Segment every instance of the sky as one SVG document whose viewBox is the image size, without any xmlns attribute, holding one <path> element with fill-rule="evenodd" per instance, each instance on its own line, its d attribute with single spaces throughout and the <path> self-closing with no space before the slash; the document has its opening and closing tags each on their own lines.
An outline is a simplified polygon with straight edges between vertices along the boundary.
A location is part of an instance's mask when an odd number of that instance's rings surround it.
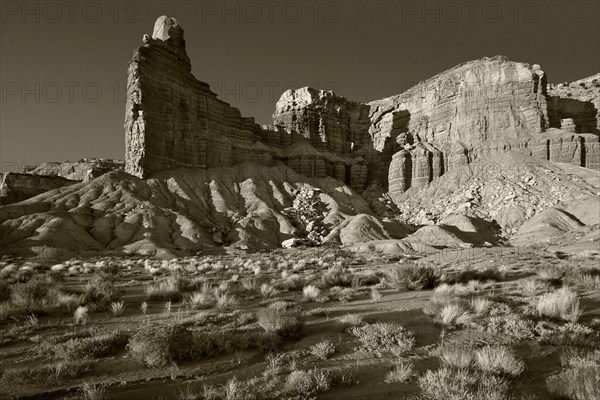
<svg viewBox="0 0 600 400">
<path fill-rule="evenodd" d="M 183 27 L 194 74 L 201 81 L 208 82 L 220 97 L 260 123 L 268 124 L 279 96 L 287 89 L 307 86 L 329 90 L 352 100 L 369 101 L 401 93 L 416 83 L 463 62 L 488 56 L 505 55 L 511 60 L 541 65 L 550 82 L 572 81 L 600 72 L 600 2 L 571 0 L 513 1 L 405 1 L 401 0 L 293 1 L 66 1 L 1 1 L 0 35 L 0 172 L 21 171 L 24 165 L 52 161 L 76 160 L 87 157 L 123 159 L 125 150 L 124 135 L 125 90 L 128 64 L 134 49 L 142 45 L 143 33 L 152 34 L 155 19 L 163 14 L 175 17 Z"/>
</svg>

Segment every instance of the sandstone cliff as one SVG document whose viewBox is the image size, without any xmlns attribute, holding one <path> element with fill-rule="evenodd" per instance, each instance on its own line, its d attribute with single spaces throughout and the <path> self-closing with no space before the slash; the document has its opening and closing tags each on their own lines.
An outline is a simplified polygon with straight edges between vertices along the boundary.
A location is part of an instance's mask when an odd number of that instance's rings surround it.
<svg viewBox="0 0 600 400">
<path fill-rule="evenodd" d="M 10 204 L 22 201 L 48 191 L 77 183 L 76 181 L 66 179 L 61 177 L 53 176 L 40 176 L 31 174 L 11 173 L 0 174 L 0 205 Z"/>
</svg>

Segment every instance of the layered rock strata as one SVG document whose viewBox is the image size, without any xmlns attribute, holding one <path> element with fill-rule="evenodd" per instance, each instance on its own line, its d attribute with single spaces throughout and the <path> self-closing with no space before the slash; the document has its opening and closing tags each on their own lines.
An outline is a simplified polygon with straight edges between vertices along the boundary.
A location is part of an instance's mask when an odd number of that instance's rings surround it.
<svg viewBox="0 0 600 400">
<path fill-rule="evenodd" d="M 13 173 L 0 174 L 0 205 L 10 204 L 22 201 L 30 198 L 42 193 L 77 183 L 77 181 L 70 180 L 56 176 L 40 176 L 31 174 Z"/>
</svg>

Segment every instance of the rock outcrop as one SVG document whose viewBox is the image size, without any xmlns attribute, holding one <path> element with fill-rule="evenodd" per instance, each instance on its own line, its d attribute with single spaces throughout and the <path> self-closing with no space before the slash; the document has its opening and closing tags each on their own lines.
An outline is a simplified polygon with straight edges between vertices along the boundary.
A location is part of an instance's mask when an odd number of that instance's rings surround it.
<svg viewBox="0 0 600 400">
<path fill-rule="evenodd" d="M 28 174 L 32 174 L 40 176 L 56 176 L 65 178 L 70 180 L 83 181 L 96 178 L 106 173 L 114 171 L 123 170 L 124 166 L 124 162 L 120 160 L 101 159 L 93 158 L 86 158 L 78 161 L 54 162 L 48 162 L 26 168 L 24 172 Z"/>
<path fill-rule="evenodd" d="M 0 205 L 6 205 L 22 201 L 52 190 L 77 183 L 77 181 L 70 180 L 56 176 L 40 176 L 32 174 L 10 173 L 0 174 Z"/>
</svg>

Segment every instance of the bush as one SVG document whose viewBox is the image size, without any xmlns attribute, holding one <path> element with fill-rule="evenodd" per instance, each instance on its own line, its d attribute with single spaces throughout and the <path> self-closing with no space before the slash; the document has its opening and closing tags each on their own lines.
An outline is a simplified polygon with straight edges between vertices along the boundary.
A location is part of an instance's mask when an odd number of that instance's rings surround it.
<svg viewBox="0 0 600 400">
<path fill-rule="evenodd" d="M 471 314 L 466 310 L 459 304 L 448 304 L 443 307 L 436 318 L 437 321 L 441 324 L 448 327 L 453 327 L 466 324 L 471 321 Z"/>
<path fill-rule="evenodd" d="M 565 352 L 561 357 L 561 363 L 564 369 L 558 374 L 551 376 L 546 379 L 546 385 L 549 392 L 556 398 L 560 399 L 579 400 L 600 398 L 600 349 L 586 354 L 572 351 Z"/>
<path fill-rule="evenodd" d="M 271 304 L 267 307 L 258 311 L 257 316 L 258 324 L 267 332 L 271 332 L 286 338 L 293 339 L 300 336 L 304 322 L 301 309 L 296 307 L 290 307 L 284 302 L 279 301 Z"/>
<path fill-rule="evenodd" d="M 553 397 L 557 399 L 574 400 L 587 400 L 600 398 L 600 367 L 585 367 L 581 368 L 568 368 L 555 375 L 550 376 L 546 380 L 546 387 Z"/>
<path fill-rule="evenodd" d="M 332 287 L 336 286 L 343 287 L 348 287 L 352 285 L 353 277 L 352 273 L 345 271 L 341 268 L 331 268 L 322 275 L 321 280 L 322 287 Z"/>
<path fill-rule="evenodd" d="M 155 281 L 146 287 L 146 295 L 149 300 L 170 301 L 174 301 L 176 302 L 181 300 L 183 296 L 182 291 L 185 285 L 183 280 L 177 276 L 169 276 L 169 277 Z"/>
<path fill-rule="evenodd" d="M 503 375 L 515 377 L 521 374 L 524 369 L 524 364 L 522 360 L 517 359 L 512 351 L 506 347 L 492 346 L 487 346 L 480 349 L 475 352 L 475 358 L 477 367 L 481 370 L 492 374 Z"/>
<path fill-rule="evenodd" d="M 56 303 L 58 293 L 51 281 L 43 277 L 39 276 L 33 278 L 26 282 L 13 284 L 10 290 L 10 297 L 11 303 L 25 313 L 32 313 L 47 312 L 49 307 L 51 307 Z"/>
<path fill-rule="evenodd" d="M 567 268 L 561 265 L 557 265 L 553 264 L 548 266 L 539 267 L 536 269 L 536 273 L 539 279 L 544 282 L 548 284 L 555 285 L 559 285 L 567 274 Z"/>
<path fill-rule="evenodd" d="M 450 275 L 444 279 L 445 282 L 454 284 L 461 283 L 468 283 L 472 281 L 501 281 L 504 277 L 504 273 L 497 268 L 490 267 L 484 269 L 476 270 L 478 269 L 469 268 L 460 272 Z"/>
<path fill-rule="evenodd" d="M 26 385 L 37 384 L 47 386 L 56 386 L 68 380 L 76 378 L 89 371 L 91 367 L 90 363 L 77 361 L 78 362 L 59 362 L 59 363 L 33 367 L 29 368 L 17 368 L 5 370 L 2 379 L 13 384 Z"/>
<path fill-rule="evenodd" d="M 180 326 L 173 325 L 169 326 L 160 326 L 144 328 L 132 336 L 127 347 L 132 357 L 137 361 L 147 366 L 156 368 L 163 367 L 171 362 L 177 362 L 196 359 L 220 353 L 225 350 L 225 342 L 222 336 L 188 330 L 190 329 Z"/>
<path fill-rule="evenodd" d="M 331 378 L 326 372 L 320 371 L 315 368 L 315 369 L 307 371 L 297 370 L 290 373 L 285 382 L 283 392 L 284 396 L 283 398 L 290 400 L 302 400 L 314 398 L 318 393 L 323 392 L 329 389 L 331 385 Z"/>
<path fill-rule="evenodd" d="M 439 282 L 441 275 L 440 271 L 431 267 L 421 266 L 410 263 L 403 264 L 400 264 L 389 269 L 386 273 L 386 277 L 391 286 L 397 289 L 404 290 L 421 290 L 435 287 Z"/>
<path fill-rule="evenodd" d="M 110 277 L 103 275 L 96 275 L 85 286 L 82 300 L 83 304 L 89 305 L 92 310 L 101 311 L 109 310 L 112 302 L 117 301 L 120 295 L 119 291 L 115 286 L 113 281 Z"/>
<path fill-rule="evenodd" d="M 454 369 L 447 367 L 443 367 L 435 371 L 426 371 L 424 375 L 418 379 L 418 383 L 421 389 L 421 395 L 424 400 L 503 400 L 507 398 L 509 388 L 509 384 L 504 378 L 493 375 L 478 373 L 464 369 Z"/>
<path fill-rule="evenodd" d="M 86 338 L 72 338 L 63 343 L 56 344 L 52 346 L 46 345 L 51 355 L 56 358 L 73 361 L 84 359 L 94 359 L 106 357 L 113 355 L 125 349 L 130 335 L 125 332 L 117 331 L 117 332 Z"/>
<path fill-rule="evenodd" d="M 351 328 L 351 333 L 358 338 L 361 343 L 361 348 L 370 351 L 390 351 L 397 355 L 399 355 L 410 350 L 414 347 L 415 343 L 414 335 L 403 327 L 397 323 L 379 322 L 372 324 L 368 324 L 361 327 L 357 327 Z"/>
<path fill-rule="evenodd" d="M 306 301 L 313 302 L 320 302 L 321 300 L 321 293 L 320 289 L 313 285 L 310 285 L 303 288 L 303 297 Z"/>
<path fill-rule="evenodd" d="M 316 357 L 321 360 L 325 360 L 335 353 L 337 347 L 330 340 L 324 340 L 310 347 L 310 353 Z"/>
</svg>

